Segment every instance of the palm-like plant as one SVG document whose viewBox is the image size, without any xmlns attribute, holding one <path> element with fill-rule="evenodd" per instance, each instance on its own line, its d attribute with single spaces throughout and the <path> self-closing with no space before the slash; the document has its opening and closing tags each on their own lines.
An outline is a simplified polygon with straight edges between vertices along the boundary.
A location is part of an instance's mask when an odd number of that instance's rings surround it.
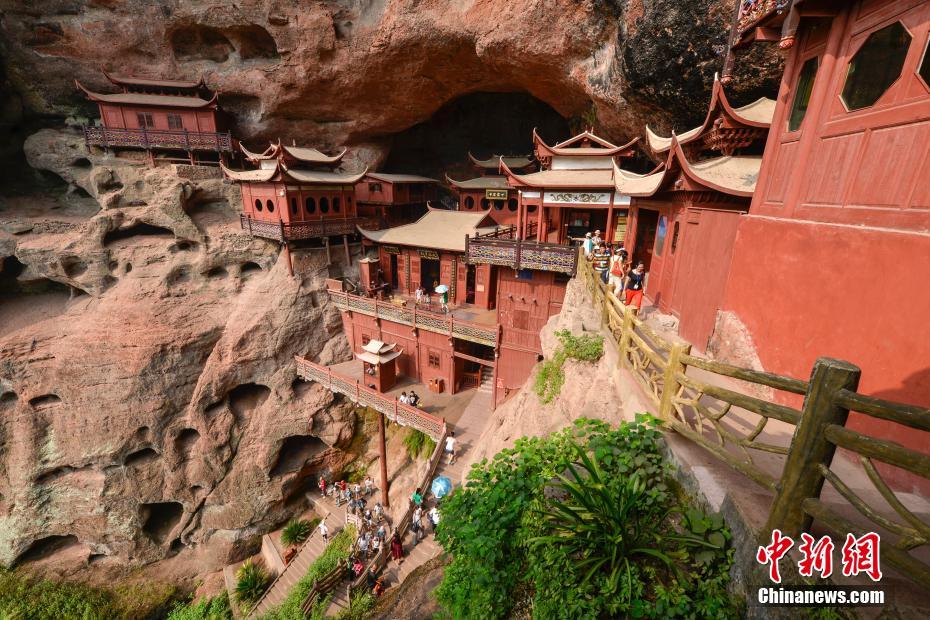
<svg viewBox="0 0 930 620">
<path fill-rule="evenodd" d="M 707 545 L 701 538 L 675 534 L 669 523 L 670 510 L 661 502 L 654 501 L 647 478 L 637 471 L 627 476 L 607 475 L 596 451 L 593 458 L 577 446 L 577 463 L 568 466 L 568 475 L 559 475 L 544 509 L 538 511 L 542 534 L 529 540 L 532 546 L 547 545 L 557 546 L 572 562 L 581 577 L 581 584 L 596 583 L 601 594 L 627 599 L 634 590 L 634 583 L 643 565 L 657 565 L 667 572 L 684 577 L 677 564 L 687 557 L 686 547 Z"/>
<path fill-rule="evenodd" d="M 280 539 L 283 546 L 288 547 L 300 544 L 307 540 L 311 532 L 311 525 L 308 521 L 301 519 L 293 519 L 287 523 L 281 532 Z"/>
<path fill-rule="evenodd" d="M 236 598 L 240 603 L 254 603 L 260 598 L 264 592 L 269 580 L 266 572 L 261 566 L 257 565 L 250 559 L 245 562 L 236 572 L 237 582 L 235 590 Z"/>
</svg>

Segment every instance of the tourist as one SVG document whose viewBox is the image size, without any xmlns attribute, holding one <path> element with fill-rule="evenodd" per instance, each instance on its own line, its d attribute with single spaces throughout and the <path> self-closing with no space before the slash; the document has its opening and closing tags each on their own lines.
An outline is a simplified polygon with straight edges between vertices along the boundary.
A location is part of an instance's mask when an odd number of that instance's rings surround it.
<svg viewBox="0 0 930 620">
<path fill-rule="evenodd" d="M 382 523 L 379 526 L 376 532 L 376 534 L 382 541 L 386 541 L 387 531 L 386 525 Z"/>
<path fill-rule="evenodd" d="M 431 294 L 429 290 L 422 286 L 421 287 L 423 291 L 422 298 L 427 310 L 431 310 Z"/>
<path fill-rule="evenodd" d="M 416 488 L 414 492 L 411 497 L 411 501 L 415 504 L 415 506 L 419 508 L 422 504 L 423 498 L 420 488 Z"/>
<path fill-rule="evenodd" d="M 608 278 L 607 276 L 609 267 L 610 257 L 605 244 L 602 241 L 597 247 L 593 256 L 593 265 L 595 270 L 603 283 L 607 285 Z"/>
<path fill-rule="evenodd" d="M 601 231 L 599 230 L 595 230 L 592 240 L 595 247 L 599 246 L 603 243 L 603 239 L 601 237 Z"/>
<path fill-rule="evenodd" d="M 353 567 L 355 562 L 354 556 L 350 555 L 346 560 L 345 569 L 346 567 L 346 579 L 353 580 L 355 576 Z"/>
<path fill-rule="evenodd" d="M 373 509 L 373 514 L 376 521 L 380 523 L 382 521 L 384 512 L 382 504 L 380 502 L 376 502 Z"/>
<path fill-rule="evenodd" d="M 431 524 L 433 531 L 435 531 L 440 519 L 440 514 L 438 509 L 438 505 L 434 505 L 428 514 L 429 520 Z"/>
<path fill-rule="evenodd" d="M 383 582 L 383 577 L 378 577 L 376 580 L 374 585 L 372 589 L 372 592 L 375 597 L 380 597 L 383 593 L 385 589 Z"/>
<path fill-rule="evenodd" d="M 450 465 L 454 463 L 455 457 L 455 446 L 456 440 L 454 431 L 450 431 L 449 435 L 445 440 L 445 452 L 448 457 L 448 464 Z"/>
<path fill-rule="evenodd" d="M 643 294 L 645 273 L 644 268 L 644 263 L 640 260 L 634 269 L 628 272 L 625 283 L 625 304 L 628 306 L 634 305 L 637 310 L 641 309 Z"/>
<path fill-rule="evenodd" d="M 343 502 L 346 503 L 351 502 L 351 493 L 349 489 L 348 488 L 344 488 L 341 492 Z"/>
<path fill-rule="evenodd" d="M 364 487 L 365 495 L 368 496 L 373 492 L 373 482 L 371 476 L 366 476 L 364 483 Z"/>
<path fill-rule="evenodd" d="M 326 525 L 325 521 L 321 521 L 318 527 L 319 531 L 324 542 L 324 544 L 328 544 L 328 537 L 329 531 Z"/>
<path fill-rule="evenodd" d="M 398 400 L 401 404 L 409 405 L 410 404 L 408 395 L 407 394 L 405 390 L 401 395 Z"/>
<path fill-rule="evenodd" d="M 361 535 L 358 540 L 358 549 L 360 553 L 363 557 L 367 557 L 368 553 L 369 545 L 369 541 L 365 535 Z"/>
<path fill-rule="evenodd" d="M 361 486 L 357 481 L 353 486 L 353 494 L 356 499 L 360 499 L 362 497 L 361 492 Z"/>
<path fill-rule="evenodd" d="M 373 536 L 371 539 L 371 555 L 376 555 L 380 549 L 381 543 L 381 538 L 378 536 Z"/>
<path fill-rule="evenodd" d="M 448 290 L 444 290 L 440 295 L 441 309 L 443 313 L 449 313 L 448 302 Z"/>
<path fill-rule="evenodd" d="M 411 391 L 408 399 L 409 401 L 408 405 L 415 407 L 419 407 L 420 401 L 420 397 L 414 392 L 416 391 Z"/>
<path fill-rule="evenodd" d="M 625 250 L 618 247 L 614 253 L 610 260 L 610 267 L 608 285 L 614 295 L 618 297 L 622 291 L 625 277 Z"/>
<path fill-rule="evenodd" d="M 416 545 L 421 540 L 422 524 L 422 516 L 423 512 L 421 507 L 418 504 L 413 513 L 410 527 L 414 534 L 414 541 Z"/>
<path fill-rule="evenodd" d="M 416 288 L 415 293 L 415 304 L 418 308 L 423 300 L 424 290 L 422 284 Z"/>
<path fill-rule="evenodd" d="M 592 235 L 589 231 L 585 236 L 582 246 L 586 258 L 590 258 L 594 250 L 594 243 L 592 237 Z"/>
<path fill-rule="evenodd" d="M 321 492 L 321 494 L 324 498 L 326 495 L 327 485 L 325 479 L 321 475 L 318 482 L 318 486 Z"/>
<path fill-rule="evenodd" d="M 356 578 L 360 576 L 364 570 L 365 566 L 361 559 L 361 558 L 356 557 L 353 567 L 354 572 Z"/>
<path fill-rule="evenodd" d="M 395 531 L 392 537 L 391 542 L 391 551 L 392 559 L 399 562 L 402 562 L 404 553 L 403 550 L 403 545 L 398 532 Z"/>
<path fill-rule="evenodd" d="M 347 482 L 344 478 L 343 480 L 341 480 L 337 483 L 341 491 L 345 492 L 346 491 L 348 487 Z"/>
</svg>

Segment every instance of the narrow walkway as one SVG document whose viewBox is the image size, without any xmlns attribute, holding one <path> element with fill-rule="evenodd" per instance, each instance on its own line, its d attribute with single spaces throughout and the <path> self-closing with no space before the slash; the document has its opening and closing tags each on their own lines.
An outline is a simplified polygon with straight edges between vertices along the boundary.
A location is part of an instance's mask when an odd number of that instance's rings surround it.
<svg viewBox="0 0 930 620">
<path fill-rule="evenodd" d="M 444 454 L 436 470 L 436 476 L 446 476 L 452 481 L 454 489 L 460 487 L 466 474 L 464 463 L 466 454 L 478 440 L 492 411 L 492 376 L 487 376 L 457 423 L 453 428 L 456 440 L 456 460 L 451 466 Z M 442 548 L 436 540 L 426 517 L 422 520 L 428 533 L 419 543 L 414 543 L 414 534 L 409 530 L 404 537 L 405 558 L 399 563 L 392 560 L 386 565 L 383 573 L 385 586 L 390 587 L 400 585 L 412 571 L 442 553 Z M 436 502 L 430 494 L 424 504 L 430 507 Z M 440 506 L 440 520 L 442 515 Z"/>
<path fill-rule="evenodd" d="M 286 567 L 260 601 L 259 605 L 249 613 L 248 618 L 259 618 L 272 608 L 282 603 L 299 580 L 305 576 L 310 566 L 325 550 L 326 545 L 316 527 L 298 554 Z M 346 520 L 345 504 L 337 508 L 331 497 L 322 498 L 317 494 L 313 494 L 312 500 L 319 513 L 327 513 L 325 522 L 329 530 L 330 539 L 344 528 Z"/>
</svg>

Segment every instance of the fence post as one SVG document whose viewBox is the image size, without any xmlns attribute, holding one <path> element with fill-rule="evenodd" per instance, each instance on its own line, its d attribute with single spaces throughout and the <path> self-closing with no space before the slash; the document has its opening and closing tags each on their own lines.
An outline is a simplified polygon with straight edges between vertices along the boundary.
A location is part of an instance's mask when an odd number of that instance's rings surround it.
<svg viewBox="0 0 930 620">
<path fill-rule="evenodd" d="M 621 329 L 621 335 L 619 343 L 620 364 L 625 367 L 629 367 L 629 362 L 628 351 L 630 347 L 631 335 L 634 329 L 633 315 L 631 310 L 628 306 L 624 306 L 624 314 Z"/>
<path fill-rule="evenodd" d="M 824 481 L 818 465 L 830 466 L 836 447 L 824 437 L 825 428 L 830 425 L 844 425 L 849 411 L 835 404 L 835 393 L 841 389 L 856 390 L 861 372 L 859 368 L 847 362 L 830 358 L 818 358 L 813 368 L 808 389 L 801 412 L 800 420 L 794 431 L 782 475 L 776 486 L 776 494 L 762 535 L 767 536 L 774 529 L 779 529 L 786 535 L 794 537 L 810 529 L 812 518 L 803 511 L 801 505 L 805 499 L 819 497 Z"/>
<path fill-rule="evenodd" d="M 687 343 L 674 343 L 671 347 L 665 369 L 664 374 L 663 387 L 660 401 L 659 412 L 659 417 L 662 421 L 667 422 L 673 418 L 674 407 L 673 406 L 673 400 L 680 388 L 680 384 L 676 376 L 678 372 L 684 374 L 686 369 L 684 365 L 681 361 L 681 355 L 690 354 L 691 344 Z"/>
</svg>

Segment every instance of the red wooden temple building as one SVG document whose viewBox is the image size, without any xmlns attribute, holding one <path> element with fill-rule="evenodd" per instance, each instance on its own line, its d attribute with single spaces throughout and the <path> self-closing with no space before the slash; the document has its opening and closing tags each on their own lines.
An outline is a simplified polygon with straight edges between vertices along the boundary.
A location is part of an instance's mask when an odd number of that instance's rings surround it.
<svg viewBox="0 0 930 620">
<path fill-rule="evenodd" d="M 919 0 L 792 1 L 741 3 L 732 38 L 735 53 L 755 41 L 777 41 L 788 53 L 757 185 L 748 214 L 741 218 L 733 244 L 732 261 L 721 309 L 736 316 L 750 336 L 765 370 L 803 377 L 819 355 L 852 360 L 863 368 L 859 392 L 930 407 L 930 285 L 930 49 L 930 3 Z M 927 450 L 918 432 L 853 413 L 852 422 L 914 449 Z"/>
<path fill-rule="evenodd" d="M 496 155 L 486 159 L 479 159 L 469 152 L 468 155 L 471 162 L 480 175 L 485 176 L 500 176 L 500 164 L 502 160 L 513 171 L 521 173 L 533 172 L 536 168 L 536 163 L 531 156 L 518 156 Z"/>
<path fill-rule="evenodd" d="M 322 239 L 327 246 L 330 237 L 341 236 L 348 256 L 348 235 L 355 235 L 358 225 L 378 225 L 373 219 L 358 216 L 355 200 L 355 184 L 365 176 L 366 170 L 356 173 L 339 170 L 346 149 L 335 155 L 327 155 L 314 148 L 286 146 L 279 142 L 270 145 L 263 153 L 254 153 L 241 146 L 246 159 L 258 168 L 238 171 L 221 166 L 226 178 L 239 184 L 242 197 L 241 227 L 252 235 L 282 242 L 288 254 L 289 243 L 308 239 Z"/>
<path fill-rule="evenodd" d="M 456 195 L 458 210 L 468 212 L 486 212 L 496 224 L 504 226 L 516 225 L 518 218 L 517 210 L 518 204 L 518 195 L 517 190 L 509 185 L 507 177 L 500 175 L 485 175 L 461 181 L 457 181 L 447 176 L 445 177 Z"/>
<path fill-rule="evenodd" d="M 438 200 L 438 180 L 416 175 L 369 172 L 355 187 L 355 196 L 359 215 L 365 217 L 379 218 L 384 226 L 391 226 L 410 223 L 427 213 L 427 204 Z"/>
<path fill-rule="evenodd" d="M 120 88 L 120 92 L 108 94 L 92 91 L 75 80 L 75 84 L 99 107 L 100 126 L 84 126 L 85 141 L 88 147 L 99 147 L 107 149 L 144 149 L 154 161 L 156 151 L 163 159 L 187 161 L 193 164 L 222 162 L 235 152 L 236 144 L 229 131 L 229 120 L 219 107 L 218 94 L 209 90 L 202 79 L 189 81 L 116 76 L 104 73 L 113 86 Z"/>
</svg>

